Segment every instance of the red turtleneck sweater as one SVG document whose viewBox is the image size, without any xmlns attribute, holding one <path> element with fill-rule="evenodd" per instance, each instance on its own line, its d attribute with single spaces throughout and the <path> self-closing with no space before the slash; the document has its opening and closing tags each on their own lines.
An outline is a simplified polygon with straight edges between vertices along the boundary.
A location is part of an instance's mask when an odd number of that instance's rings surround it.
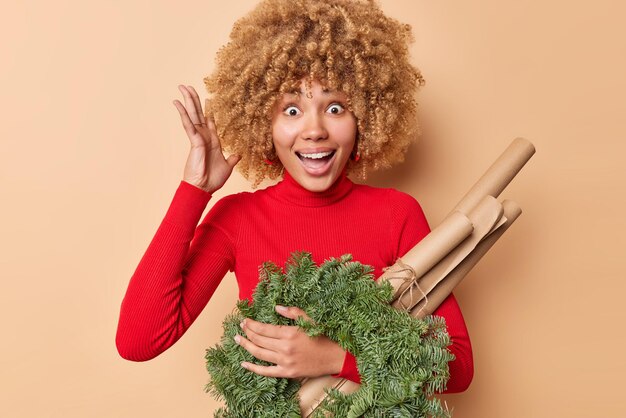
<svg viewBox="0 0 626 418">
<path fill-rule="evenodd" d="M 351 253 L 354 260 L 374 267 L 374 277 L 380 276 L 384 267 L 390 266 L 431 231 L 419 203 L 411 196 L 393 189 L 376 188 L 354 183 L 343 174 L 327 191 L 316 193 L 304 189 L 285 171 L 284 179 L 277 184 L 252 193 L 244 192 L 227 196 L 216 202 L 198 226 L 199 220 L 210 199 L 210 194 L 184 181 L 179 186 L 163 220 L 131 279 L 121 307 L 116 339 L 116 345 L 121 356 L 127 360 L 142 361 L 152 359 L 170 347 L 184 334 L 201 312 L 228 271 L 234 271 L 239 287 L 239 299 L 250 299 L 258 280 L 258 268 L 264 261 L 272 261 L 281 267 L 293 251 L 309 251 L 318 265 L 329 258 Z M 473 361 L 470 341 L 462 313 L 452 293 L 433 314 L 444 317 L 452 343 L 449 349 L 457 358 L 450 363 L 450 379 L 445 393 L 460 392 L 467 388 L 473 376 Z M 342 370 L 337 376 L 360 382 L 354 356 L 347 352 Z"/>
</svg>

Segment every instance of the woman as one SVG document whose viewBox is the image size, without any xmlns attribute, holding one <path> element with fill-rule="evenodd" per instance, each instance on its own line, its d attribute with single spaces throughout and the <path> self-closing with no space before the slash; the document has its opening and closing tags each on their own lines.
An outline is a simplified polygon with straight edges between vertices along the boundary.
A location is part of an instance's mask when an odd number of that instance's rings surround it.
<svg viewBox="0 0 626 418">
<path fill-rule="evenodd" d="M 250 298 L 258 280 L 258 267 L 267 260 L 282 265 L 293 251 L 309 251 L 317 263 L 350 252 L 356 261 L 373 266 L 376 278 L 430 231 L 419 203 L 406 193 L 353 183 L 346 175 L 354 172 L 363 179 L 368 170 L 386 167 L 401 161 L 416 130 L 414 91 L 423 81 L 420 72 L 409 63 L 407 45 L 411 38 L 410 28 L 388 17 L 371 1 L 267 0 L 235 24 L 229 44 L 219 51 L 216 72 L 205 80 L 208 92 L 213 94 L 206 117 L 193 87 L 178 86 L 186 103 L 174 102 L 192 146 L 182 180 L 161 225 L 131 279 L 121 310 L 116 343 L 121 356 L 139 362 L 155 357 L 179 340 L 204 308 L 227 271 L 234 271 L 239 287 L 239 298 Z M 330 374 L 361 382 L 354 357 L 325 336 L 310 338 L 297 327 L 276 326 L 247 319 L 236 341 L 257 358 L 275 365 L 241 364 L 253 373 L 277 377 L 312 377 Z M 465 391 L 473 376 L 471 344 L 456 298 L 451 294 L 433 314 L 445 317 L 455 360 L 451 362 L 447 392 Z M 253 188 L 265 178 L 284 177 L 278 184 L 250 193 L 238 193 L 219 200 L 198 226 L 199 219 L 213 193 L 224 185 L 236 164 L 246 178 L 254 178 Z M 276 307 L 277 311 L 290 319 L 306 314 L 297 307 Z M 226 159 L 221 148 L 232 152 Z"/>
</svg>

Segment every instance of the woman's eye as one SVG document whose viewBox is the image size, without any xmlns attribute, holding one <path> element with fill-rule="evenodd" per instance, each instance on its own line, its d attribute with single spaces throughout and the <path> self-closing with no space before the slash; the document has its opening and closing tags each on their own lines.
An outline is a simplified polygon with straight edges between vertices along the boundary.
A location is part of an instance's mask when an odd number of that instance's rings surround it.
<svg viewBox="0 0 626 418">
<path fill-rule="evenodd" d="M 297 116 L 300 112 L 300 110 L 295 106 L 289 106 L 284 109 L 283 113 L 290 116 Z"/>
<path fill-rule="evenodd" d="M 332 114 L 340 114 L 344 111 L 344 107 L 341 105 L 337 103 L 334 104 L 333 104 L 328 108 L 328 112 Z"/>
</svg>

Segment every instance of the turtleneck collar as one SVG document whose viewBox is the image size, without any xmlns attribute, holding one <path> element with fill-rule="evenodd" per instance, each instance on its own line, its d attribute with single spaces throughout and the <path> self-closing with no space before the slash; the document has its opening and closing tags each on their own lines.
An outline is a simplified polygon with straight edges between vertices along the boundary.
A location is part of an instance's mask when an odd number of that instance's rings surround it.
<svg viewBox="0 0 626 418">
<path fill-rule="evenodd" d="M 278 200 L 299 206 L 314 207 L 327 206 L 341 199 L 351 191 L 354 184 L 347 176 L 345 166 L 344 169 L 333 185 L 326 190 L 321 192 L 313 192 L 308 190 L 303 187 L 285 170 L 283 172 L 283 179 L 278 183 L 268 189 L 272 196 Z"/>
</svg>

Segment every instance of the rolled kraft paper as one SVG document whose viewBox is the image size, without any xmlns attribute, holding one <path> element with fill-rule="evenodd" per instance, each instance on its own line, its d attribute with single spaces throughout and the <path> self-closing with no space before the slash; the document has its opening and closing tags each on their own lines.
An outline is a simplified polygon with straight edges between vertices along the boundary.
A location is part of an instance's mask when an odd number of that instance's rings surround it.
<svg viewBox="0 0 626 418">
<path fill-rule="evenodd" d="M 487 236 L 498 223 L 502 217 L 503 213 L 502 205 L 492 196 L 484 196 L 477 206 L 466 215 L 474 227 L 472 233 L 424 274 L 415 273 L 416 280 L 391 304 L 395 308 L 409 311 L 419 302 L 450 272 L 469 254 L 474 250 L 481 240 Z M 400 262 L 414 268 L 414 260 L 408 256 L 413 252 L 412 250 L 403 257 Z M 428 247 L 421 247 L 427 256 L 422 256 L 416 260 L 421 260 L 429 255 L 431 260 L 440 255 L 432 253 Z M 395 270 L 402 267 L 396 264 L 390 270 Z"/>
<path fill-rule="evenodd" d="M 376 281 L 389 281 L 394 289 L 394 296 L 390 303 L 394 301 L 411 285 L 411 281 L 416 277 L 420 277 L 427 272 L 469 236 L 473 230 L 472 223 L 468 217 L 459 212 L 454 212 L 426 236 L 415 246 L 401 258 L 400 262 L 386 269 L 384 273 Z M 401 262 L 408 264 L 413 270 L 402 268 Z"/>
<path fill-rule="evenodd" d="M 485 238 L 482 239 L 484 239 L 488 236 L 494 232 L 507 222 L 507 219 L 504 213 L 504 208 L 501 203 L 501 205 L 503 208 L 503 213 L 500 219 L 493 227 L 489 232 Z"/>
<path fill-rule="evenodd" d="M 496 197 L 501 193 L 532 156 L 535 152 L 535 147 L 531 142 L 523 138 L 516 138 L 488 169 L 456 206 L 451 213 L 457 210 L 466 214 L 470 212 L 472 208 L 476 206 L 485 195 Z"/>
<path fill-rule="evenodd" d="M 302 417 L 309 417 L 315 410 L 326 396 L 324 389 L 329 388 L 334 388 L 345 394 L 349 394 L 358 390 L 360 385 L 347 379 L 337 378 L 330 376 L 324 376 L 316 378 L 307 378 L 302 381 L 302 385 L 298 393 Z"/>
<path fill-rule="evenodd" d="M 477 245 L 473 251 L 429 293 L 426 299 L 422 301 L 412 309 L 411 315 L 420 318 L 422 318 L 433 313 L 436 309 L 451 293 L 454 289 L 502 235 L 520 215 L 523 212 L 516 202 L 509 200 L 503 200 L 502 205 L 506 222 L 496 230 L 491 233 Z"/>
</svg>

